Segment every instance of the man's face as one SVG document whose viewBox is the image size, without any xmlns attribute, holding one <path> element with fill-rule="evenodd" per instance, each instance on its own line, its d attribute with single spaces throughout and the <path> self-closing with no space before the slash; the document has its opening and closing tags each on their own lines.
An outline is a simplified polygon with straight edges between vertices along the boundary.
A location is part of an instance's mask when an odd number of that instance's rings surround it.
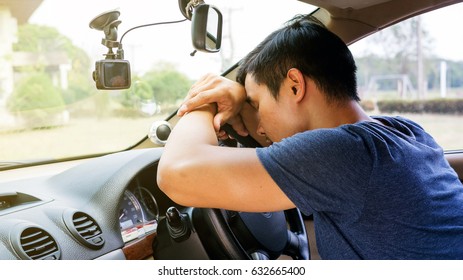
<svg viewBox="0 0 463 280">
<path fill-rule="evenodd" d="M 247 95 L 247 102 L 257 111 L 258 117 L 257 133 L 262 136 L 265 136 L 269 142 L 278 142 L 285 138 L 293 135 L 299 131 L 294 131 L 294 113 L 291 109 L 288 98 L 285 98 L 284 94 L 280 94 L 277 101 L 272 95 L 267 86 L 257 84 L 252 76 L 248 74 L 245 81 L 245 88 Z"/>
</svg>

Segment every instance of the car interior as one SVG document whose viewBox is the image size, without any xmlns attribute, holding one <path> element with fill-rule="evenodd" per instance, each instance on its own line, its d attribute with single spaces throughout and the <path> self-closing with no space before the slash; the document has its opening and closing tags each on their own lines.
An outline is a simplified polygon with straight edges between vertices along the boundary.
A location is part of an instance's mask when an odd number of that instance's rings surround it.
<svg viewBox="0 0 463 280">
<path fill-rule="evenodd" d="M 229 211 L 225 209 L 209 209 L 189 207 L 175 203 L 160 190 L 156 182 L 157 165 L 162 155 L 164 144 L 179 118 L 174 109 L 168 116 L 153 123 L 147 135 L 129 148 L 113 152 L 58 159 L 47 159 L 37 162 L 27 162 L 20 165 L 2 165 L 0 172 L 0 260 L 34 259 L 59 260 L 120 260 L 263 259 L 319 259 L 312 220 L 295 209 L 272 213 L 249 213 Z M 454 0 L 373 0 L 369 1 L 359 0 L 299 0 L 317 8 L 311 13 L 349 45 L 354 43 L 397 23 L 424 13 L 462 2 Z M 115 90 L 130 87 L 130 63 L 120 52 L 112 53 L 110 48 L 121 49 L 112 31 L 117 30 L 119 11 L 111 11 L 100 14 L 96 11 L 88 32 L 106 36 L 101 43 L 109 49 L 104 59 L 97 62 L 93 75 L 97 88 Z M 210 8 L 200 12 L 192 3 L 197 1 L 179 0 L 179 11 L 187 21 L 191 21 L 193 46 L 200 52 L 218 52 L 221 46 L 221 28 L 210 31 L 207 25 L 207 13 L 220 14 L 225 26 L 227 14 L 218 12 L 203 2 L 199 6 Z M 253 133 L 247 138 L 239 136 L 233 130 L 226 130 L 236 140 L 224 141 L 220 144 L 239 148 L 243 146 L 256 147 L 263 140 Z M 463 150 L 454 149 L 445 151 L 445 156 L 463 182 Z M 240 63 L 238 59 L 233 65 L 220 73 L 233 81 Z M 108 75 L 127 75 L 124 81 L 115 83 Z M 27 5 L 13 5 L 11 9 L 25 9 Z M 296 0 L 279 1 L 282 10 L 285 4 Z M 266 7 L 261 7 L 263 13 Z"/>
</svg>

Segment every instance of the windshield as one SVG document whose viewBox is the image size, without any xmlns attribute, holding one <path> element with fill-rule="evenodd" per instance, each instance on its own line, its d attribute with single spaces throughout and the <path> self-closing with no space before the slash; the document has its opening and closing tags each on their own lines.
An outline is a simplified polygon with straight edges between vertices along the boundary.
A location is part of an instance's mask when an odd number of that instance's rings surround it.
<svg viewBox="0 0 463 280">
<path fill-rule="evenodd" d="M 0 125 L 1 140 L 0 161 L 6 163 L 20 163 L 58 159 L 113 152 L 129 148 L 144 138 L 153 121 L 164 119 L 174 112 L 194 81 L 208 72 L 220 73 L 238 61 L 270 32 L 298 13 L 309 13 L 316 8 L 297 1 L 287 3 L 282 10 L 278 0 L 263 0 L 205 1 L 218 7 L 224 15 L 222 50 L 215 54 L 197 53 L 192 56 L 191 21 L 136 29 L 126 34 L 122 40 L 126 58 L 130 63 L 132 75 L 132 87 L 127 90 L 97 90 L 92 77 L 96 61 L 103 59 L 107 49 L 102 43 L 105 34 L 101 31 L 89 28 L 89 21 L 103 12 L 116 9 L 120 12 L 118 33 L 119 37 L 131 28 L 139 25 L 184 19 L 179 10 L 177 1 L 134 0 L 130 1 L 85 0 L 77 1 L 47 0 L 36 0 L 22 1 L 10 0 L 0 7 Z M 267 8 L 265 14 L 259 10 L 264 4 Z"/>
<path fill-rule="evenodd" d="M 448 152 L 455 150 L 462 150 L 463 146 L 462 142 L 463 82 L 463 37 L 460 32 L 462 21 L 463 4 L 459 3 L 410 18 L 382 30 L 350 46 L 358 67 L 357 78 L 358 92 L 362 100 L 361 104 L 370 115 L 399 115 L 410 119 L 416 122 L 432 135 L 439 145 Z"/>
</svg>

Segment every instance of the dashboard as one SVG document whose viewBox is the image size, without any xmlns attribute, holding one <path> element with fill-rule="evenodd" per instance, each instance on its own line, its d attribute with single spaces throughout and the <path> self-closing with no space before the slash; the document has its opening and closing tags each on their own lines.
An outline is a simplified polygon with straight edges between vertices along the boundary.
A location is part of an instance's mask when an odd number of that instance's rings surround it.
<svg viewBox="0 0 463 280">
<path fill-rule="evenodd" d="M 119 221 L 122 239 L 126 243 L 139 238 L 139 237 L 156 231 L 158 222 L 159 212 L 156 200 L 149 190 L 143 187 L 137 187 L 134 191 L 126 190 L 125 192 L 119 208 Z"/>
<path fill-rule="evenodd" d="M 157 166 L 163 151 L 161 148 L 131 150 L 99 157 L 0 171 L 0 260 L 36 259 L 67 260 L 118 259 L 133 259 L 137 260 L 153 258 L 160 259 L 222 259 L 226 258 L 241 259 L 240 255 L 235 255 L 233 236 L 241 236 L 241 234 L 229 233 L 220 227 L 221 221 L 231 213 L 226 213 L 222 216 L 212 209 L 195 209 L 189 217 L 194 229 L 188 239 L 183 242 L 173 242 L 166 230 L 166 213 L 173 206 L 185 211 L 186 208 L 176 204 L 159 189 L 156 182 Z M 454 167 L 461 175 L 461 157 L 452 154 L 446 156 Z M 235 219 L 230 219 L 229 223 L 234 223 Z"/>
<path fill-rule="evenodd" d="M 9 180 L 3 180 L 9 171 L 0 171 L 0 259 L 138 259 L 150 258 L 152 254 L 152 243 L 156 235 L 159 220 L 165 216 L 166 209 L 176 204 L 160 191 L 156 183 L 157 164 L 162 153 L 162 148 L 153 148 L 128 151 L 80 161 L 58 172 L 21 179 L 16 176 Z M 59 170 L 60 163 L 55 163 L 49 168 Z M 10 170 L 14 173 L 19 171 Z"/>
</svg>

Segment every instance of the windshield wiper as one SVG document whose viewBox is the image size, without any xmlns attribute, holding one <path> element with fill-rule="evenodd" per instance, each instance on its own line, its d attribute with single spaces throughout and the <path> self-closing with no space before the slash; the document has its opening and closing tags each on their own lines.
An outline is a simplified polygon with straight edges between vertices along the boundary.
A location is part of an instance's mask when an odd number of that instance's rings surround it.
<svg viewBox="0 0 463 280">
<path fill-rule="evenodd" d="M 0 162 L 0 170 L 4 170 L 11 169 L 22 166 L 29 166 L 42 163 L 47 163 L 55 161 L 55 159 L 49 158 L 43 158 L 41 159 L 30 160 L 18 161 L 8 161 Z"/>
<path fill-rule="evenodd" d="M 0 168 L 4 168 L 13 166 L 27 164 L 27 162 L 21 162 L 17 161 L 19 162 L 11 161 L 7 161 L 5 162 L 0 162 Z"/>
</svg>

